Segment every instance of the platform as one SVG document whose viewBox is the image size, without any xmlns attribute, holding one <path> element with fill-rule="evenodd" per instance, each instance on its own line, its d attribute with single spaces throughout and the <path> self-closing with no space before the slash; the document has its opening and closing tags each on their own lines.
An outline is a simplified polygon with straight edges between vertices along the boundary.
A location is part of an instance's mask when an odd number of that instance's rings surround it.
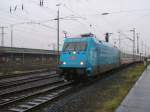
<svg viewBox="0 0 150 112">
<path fill-rule="evenodd" d="M 116 112 L 150 112 L 150 66 L 148 66 L 148 67 L 143 73 L 139 79 L 135 84 L 132 89 L 131 89 L 129 93 L 118 108 L 117 108 Z"/>
</svg>

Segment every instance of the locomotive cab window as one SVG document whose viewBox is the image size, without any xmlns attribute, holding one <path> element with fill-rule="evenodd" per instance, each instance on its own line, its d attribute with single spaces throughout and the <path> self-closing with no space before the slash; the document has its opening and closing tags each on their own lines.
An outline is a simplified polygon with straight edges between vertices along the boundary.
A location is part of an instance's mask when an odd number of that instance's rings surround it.
<svg viewBox="0 0 150 112">
<path fill-rule="evenodd" d="M 85 42 L 67 42 L 65 43 L 64 44 L 63 51 L 85 51 L 87 47 L 87 43 Z"/>
</svg>

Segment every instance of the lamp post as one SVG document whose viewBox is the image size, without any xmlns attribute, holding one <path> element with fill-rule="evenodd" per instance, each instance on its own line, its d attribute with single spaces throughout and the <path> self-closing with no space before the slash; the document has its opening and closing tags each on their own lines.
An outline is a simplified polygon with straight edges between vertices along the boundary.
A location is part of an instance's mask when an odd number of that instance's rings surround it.
<svg viewBox="0 0 150 112">
<path fill-rule="evenodd" d="M 1 46 L 4 47 L 4 36 L 6 33 L 4 31 L 5 28 L 9 28 L 8 27 L 2 26 L 0 26 L 1 31 L 0 35 L 1 33 Z"/>
<path fill-rule="evenodd" d="M 10 25 L 11 31 L 11 49 L 13 46 L 13 25 L 12 24 Z"/>
<path fill-rule="evenodd" d="M 133 32 L 133 60 L 134 62 L 135 54 L 135 28 L 133 28 L 133 29 L 129 31 Z"/>
<path fill-rule="evenodd" d="M 139 54 L 139 33 L 137 33 L 137 54 Z"/>
<path fill-rule="evenodd" d="M 59 33 L 60 28 L 59 24 L 60 26 L 60 15 L 59 6 L 62 4 L 56 4 L 57 8 L 58 6 L 57 14 L 57 18 L 53 20 L 57 20 L 57 65 L 59 65 L 59 54 L 60 56 L 59 51 L 59 37 L 60 39 L 59 35 L 60 31 Z"/>
</svg>

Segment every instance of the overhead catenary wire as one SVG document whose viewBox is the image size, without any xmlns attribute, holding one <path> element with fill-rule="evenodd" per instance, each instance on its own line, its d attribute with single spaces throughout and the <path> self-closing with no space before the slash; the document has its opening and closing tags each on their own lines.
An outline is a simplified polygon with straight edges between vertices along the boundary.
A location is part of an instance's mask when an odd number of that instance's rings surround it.
<svg viewBox="0 0 150 112">
<path fill-rule="evenodd" d="M 87 17 L 82 16 L 70 8 L 65 4 L 63 6 L 69 11 L 73 14 L 76 14 L 74 15 L 80 17 L 78 18 L 83 18 L 84 19 L 84 23 L 79 20 L 76 20 L 76 22 L 80 23 L 80 24 L 85 26 L 89 32 L 92 32 L 92 28 L 94 31 L 93 33 L 96 33 L 96 30 L 98 30 L 98 28 L 96 29 L 95 30 L 95 26 L 98 26 L 99 28 L 99 32 L 100 30 L 102 32 L 100 27 L 99 26 L 98 24 L 94 25 L 94 23 L 90 22 Z M 91 26 L 92 26 L 92 27 L 91 28 Z M 93 26 L 94 26 L 94 27 L 93 28 Z"/>
<path fill-rule="evenodd" d="M 82 16 L 74 11 L 65 4 L 63 6 L 72 13 L 76 15 L 74 16 L 73 14 L 72 18 L 76 16 L 77 14 L 77 18 L 81 18 L 85 20 L 87 20 L 87 18 Z M 86 26 L 86 27 L 89 32 L 90 27 L 88 26 L 91 24 L 86 24 L 82 22 L 79 20 L 74 20 L 77 22 L 81 24 L 82 25 Z M 70 18 L 71 18 L 71 17 L 70 16 Z"/>
</svg>

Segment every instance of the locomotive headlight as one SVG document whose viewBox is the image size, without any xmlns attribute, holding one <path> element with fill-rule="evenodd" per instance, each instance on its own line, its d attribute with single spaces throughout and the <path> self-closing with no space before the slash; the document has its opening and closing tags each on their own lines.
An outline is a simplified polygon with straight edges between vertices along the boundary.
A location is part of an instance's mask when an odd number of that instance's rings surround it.
<svg viewBox="0 0 150 112">
<path fill-rule="evenodd" d="M 63 62 L 63 65 L 66 65 L 66 62 Z"/>
<path fill-rule="evenodd" d="M 76 51 L 73 51 L 73 54 L 76 54 Z"/>
<path fill-rule="evenodd" d="M 85 63 L 81 61 L 80 64 L 81 65 L 83 65 Z"/>
</svg>

